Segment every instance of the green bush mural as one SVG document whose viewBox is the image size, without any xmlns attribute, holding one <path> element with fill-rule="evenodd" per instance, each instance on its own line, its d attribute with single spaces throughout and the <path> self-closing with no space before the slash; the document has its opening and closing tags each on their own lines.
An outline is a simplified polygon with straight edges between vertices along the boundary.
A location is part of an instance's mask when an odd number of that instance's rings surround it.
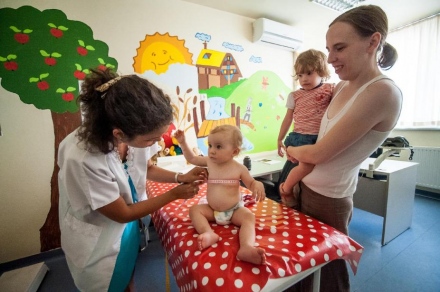
<svg viewBox="0 0 440 292">
<path fill-rule="evenodd" d="M 24 6 L 17 9 L 6 8 L 0 9 L 0 60 L 1 64 L 0 68 L 1 86 L 9 91 L 16 93 L 24 103 L 32 104 L 39 109 L 48 109 L 57 113 L 69 112 L 73 113 L 79 111 L 75 100 L 79 92 L 78 80 L 83 80 L 89 68 L 104 67 L 117 68 L 117 63 L 115 59 L 108 57 L 108 47 L 104 42 L 93 39 L 93 33 L 90 27 L 79 21 L 68 20 L 65 14 L 59 10 L 52 9 L 41 11 L 29 6 Z"/>
<path fill-rule="evenodd" d="M 76 100 L 80 90 L 80 80 L 84 79 L 90 68 L 98 68 L 103 69 L 107 67 L 117 70 L 117 63 L 115 59 L 108 56 L 108 46 L 104 42 L 93 39 L 93 32 L 89 26 L 81 22 L 68 19 L 62 11 L 53 9 L 41 11 L 30 6 L 23 6 L 17 9 L 7 8 L 0 9 L 0 71 L 1 85 L 4 89 L 17 94 L 24 103 L 34 105 L 37 109 L 50 110 L 54 126 L 55 144 L 55 154 L 54 169 L 51 180 L 51 207 L 43 227 L 40 230 L 41 251 L 46 251 L 60 246 L 60 234 L 58 220 L 58 189 L 57 176 L 58 172 L 57 157 L 59 143 L 81 123 L 80 113 Z"/>
</svg>

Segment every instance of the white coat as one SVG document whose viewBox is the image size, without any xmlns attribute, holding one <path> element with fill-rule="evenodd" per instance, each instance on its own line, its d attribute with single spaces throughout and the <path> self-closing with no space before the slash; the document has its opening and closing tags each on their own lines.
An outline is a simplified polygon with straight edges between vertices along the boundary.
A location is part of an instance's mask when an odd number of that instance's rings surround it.
<svg viewBox="0 0 440 292">
<path fill-rule="evenodd" d="M 60 169 L 58 177 L 59 189 L 59 215 L 61 234 L 61 246 L 65 254 L 67 263 L 77 288 L 83 291 L 107 291 L 109 287 L 119 250 L 121 237 L 126 225 L 114 221 L 95 210 L 114 201 L 121 195 L 128 204 L 133 203 L 132 197 L 127 175 L 115 151 L 105 154 L 101 152 L 94 153 L 84 150 L 84 143 L 78 143 L 75 130 L 60 143 L 58 155 L 58 162 Z M 146 148 L 137 148 L 129 147 L 127 158 L 128 170 L 138 195 L 138 201 L 146 200 L 146 176 L 148 159 L 157 153 L 158 148 L 157 144 Z"/>
</svg>

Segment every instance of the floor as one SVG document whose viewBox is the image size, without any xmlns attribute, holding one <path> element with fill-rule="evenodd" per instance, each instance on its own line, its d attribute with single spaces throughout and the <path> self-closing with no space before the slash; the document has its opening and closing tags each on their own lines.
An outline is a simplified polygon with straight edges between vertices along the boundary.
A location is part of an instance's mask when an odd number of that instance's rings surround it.
<svg viewBox="0 0 440 292">
<path fill-rule="evenodd" d="M 365 250 L 359 265 L 357 275 L 353 275 L 350 269 L 350 276 L 352 291 L 399 292 L 411 291 L 436 292 L 440 291 L 440 200 L 429 198 L 424 193 L 416 193 L 412 225 L 411 228 L 383 247 L 380 243 L 383 218 L 355 208 L 352 221 L 350 225 L 350 236 L 363 246 Z M 147 249 L 140 254 L 135 271 L 135 285 L 137 291 L 152 291 L 156 292 L 167 291 L 179 291 L 174 280 L 170 267 L 166 263 L 164 252 L 154 230 L 154 227 L 150 227 L 151 240 Z M 16 261 L 0 265 L 0 273 L 9 270 L 34 263 L 45 261 L 50 270 L 44 279 L 38 291 L 61 291 L 65 292 L 76 291 L 61 250 L 55 250 L 50 252 L 27 258 L 26 261 Z"/>
</svg>

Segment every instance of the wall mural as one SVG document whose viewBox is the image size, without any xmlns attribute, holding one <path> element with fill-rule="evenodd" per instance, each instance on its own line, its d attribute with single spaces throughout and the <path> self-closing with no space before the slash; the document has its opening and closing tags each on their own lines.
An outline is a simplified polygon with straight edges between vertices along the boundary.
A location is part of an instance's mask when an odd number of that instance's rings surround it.
<svg viewBox="0 0 440 292">
<path fill-rule="evenodd" d="M 60 233 L 58 219 L 58 175 L 57 155 L 59 143 L 70 133 L 80 125 L 81 118 L 76 100 L 80 90 L 79 83 L 87 74 L 89 68 L 109 68 L 117 69 L 117 60 L 108 56 L 108 46 L 104 42 L 94 39 L 92 29 L 82 22 L 67 19 L 66 15 L 59 10 L 52 9 L 41 11 L 29 6 L 23 6 L 17 9 L 6 8 L 0 9 L 0 60 L 2 64 L 0 68 L 1 86 L 6 90 L 17 94 L 22 102 L 32 104 L 37 108 L 43 110 L 50 110 L 53 122 L 55 139 L 55 154 L 54 169 L 51 180 L 51 206 L 46 221 L 40 231 L 41 251 L 46 251 L 60 246 Z"/>
<path fill-rule="evenodd" d="M 259 71 L 248 77 L 243 76 L 234 54 L 242 54 L 245 50 L 239 45 L 223 42 L 223 46 L 228 52 L 215 50 L 208 47 L 212 36 L 199 32 L 194 35 L 202 43 L 196 59 L 195 64 L 191 64 L 192 53 L 185 46 L 184 40 L 180 40 L 177 36 L 157 33 L 153 35 L 147 35 L 140 45 L 134 58 L 133 67 L 135 71 L 164 89 L 171 98 L 175 112 L 174 121 L 170 126 L 167 133 L 163 135 L 161 156 L 178 155 L 182 153 L 178 143 L 172 137 L 175 130 L 180 129 L 184 130 L 190 141 L 197 141 L 192 150 L 197 154 L 207 155 L 207 136 L 212 128 L 221 124 L 233 124 L 240 128 L 244 136 L 244 150 L 248 153 L 267 151 L 276 149 L 276 142 L 279 130 L 285 111 L 285 98 L 291 90 L 282 81 L 273 71 Z M 249 63 L 262 63 L 262 58 L 254 56 L 249 56 Z"/>
<path fill-rule="evenodd" d="M 249 56 L 247 64 L 239 64 L 236 59 L 236 54 L 247 54 L 242 46 L 226 42 L 222 43 L 223 51 L 215 50 L 208 46 L 212 36 L 197 32 L 194 37 L 200 40 L 200 50 L 194 54 L 185 46 L 185 40 L 167 33 L 163 34 L 157 32 L 141 40 L 133 65 L 134 71 L 160 86 L 171 97 L 174 110 L 174 120 L 167 133 L 163 136 L 161 156 L 181 154 L 181 149 L 171 135 L 177 129 L 183 129 L 188 136 L 188 141 L 197 141 L 193 150 L 198 154 L 207 154 L 207 136 L 212 128 L 220 124 L 230 124 L 237 125 L 244 135 L 244 149 L 250 153 L 276 149 L 276 141 L 285 108 L 285 98 L 291 89 L 283 83 L 276 73 L 269 71 L 259 71 L 249 76 L 243 76 L 240 67 L 264 62 L 259 56 Z M 17 94 L 24 103 L 34 105 L 37 109 L 50 111 L 53 120 L 55 140 L 55 154 L 54 169 L 51 180 L 51 206 L 45 222 L 40 231 L 41 252 L 60 247 L 60 235 L 58 219 L 58 210 L 57 155 L 59 143 L 70 133 L 79 126 L 81 121 L 79 109 L 76 100 L 80 89 L 79 82 L 84 79 L 90 68 L 111 68 L 117 71 L 118 65 L 116 60 L 108 55 L 109 48 L 105 42 L 93 39 L 93 31 L 88 25 L 81 22 L 67 19 L 66 15 L 60 10 L 50 9 L 42 11 L 30 6 L 23 6 L 17 9 L 7 8 L 0 9 L 0 70 L 1 86 L 6 90 Z M 197 56 L 194 64 L 192 56 Z"/>
</svg>

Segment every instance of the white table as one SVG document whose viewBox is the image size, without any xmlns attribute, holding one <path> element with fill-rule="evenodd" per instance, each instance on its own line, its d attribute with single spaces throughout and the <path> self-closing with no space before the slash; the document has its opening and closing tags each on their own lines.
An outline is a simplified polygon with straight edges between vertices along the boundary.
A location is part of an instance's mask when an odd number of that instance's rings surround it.
<svg viewBox="0 0 440 292">
<path fill-rule="evenodd" d="M 386 159 L 382 162 L 377 169 L 373 171 L 374 178 L 370 178 L 366 177 L 367 172 L 369 165 L 374 162 L 375 158 L 369 158 L 361 164 L 359 181 L 353 199 L 355 207 L 383 217 L 383 221 L 382 238 L 381 242 L 383 246 L 405 231 L 411 226 L 413 210 L 418 163 Z"/>
</svg>

